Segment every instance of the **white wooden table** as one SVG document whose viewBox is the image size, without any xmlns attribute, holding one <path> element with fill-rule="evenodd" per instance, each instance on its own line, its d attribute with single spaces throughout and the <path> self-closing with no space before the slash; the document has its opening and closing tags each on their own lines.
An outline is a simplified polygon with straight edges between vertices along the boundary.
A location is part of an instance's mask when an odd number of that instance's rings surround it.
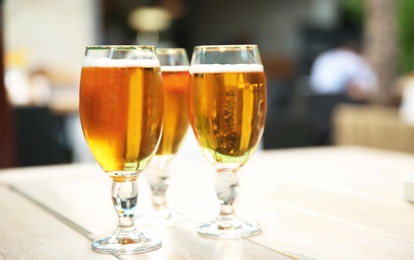
<svg viewBox="0 0 414 260">
<path fill-rule="evenodd" d="M 168 193 L 169 208 L 190 215 L 190 221 L 173 228 L 152 228 L 140 226 L 139 230 L 162 237 L 164 247 L 151 253 L 117 257 L 121 259 L 414 259 L 414 205 L 403 199 L 402 179 L 405 174 L 414 170 L 414 155 L 357 147 L 328 147 L 317 148 L 289 149 L 256 153 L 240 173 L 241 189 L 236 206 L 237 214 L 244 219 L 257 221 L 264 231 L 259 235 L 243 239 L 223 240 L 203 238 L 194 233 L 196 225 L 215 217 L 218 212 L 218 205 L 213 186 L 214 170 L 202 157 L 189 159 L 180 157 L 172 163 L 172 183 Z M 90 248 L 91 239 L 111 233 L 115 229 L 117 217 L 111 203 L 110 190 L 111 182 L 95 163 L 64 165 L 0 170 L 0 259 L 114 259 L 114 256 L 95 253 Z M 144 174 L 140 180 L 139 213 L 145 212 L 150 206 L 149 191 Z"/>
</svg>

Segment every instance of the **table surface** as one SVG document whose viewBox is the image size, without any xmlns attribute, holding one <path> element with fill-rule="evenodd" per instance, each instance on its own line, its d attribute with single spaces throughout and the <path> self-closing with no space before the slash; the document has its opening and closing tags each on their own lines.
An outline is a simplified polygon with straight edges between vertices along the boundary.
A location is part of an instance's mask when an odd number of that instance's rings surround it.
<svg viewBox="0 0 414 260">
<path fill-rule="evenodd" d="M 139 225 L 141 231 L 162 237 L 163 242 L 162 249 L 143 254 L 115 256 L 99 254 L 92 251 L 89 245 L 93 239 L 110 233 L 115 229 L 117 217 L 111 202 L 110 193 L 111 182 L 96 164 L 75 164 L 8 169 L 0 171 L 0 259 L 7 259 L 73 259 L 255 259 L 351 259 L 414 259 L 414 205 L 404 200 L 402 179 L 404 175 L 414 170 L 414 155 L 360 147 L 320 147 L 266 151 L 258 151 L 240 172 L 240 192 L 236 205 L 236 212 L 240 218 L 258 222 L 262 229 L 262 234 L 242 239 L 211 239 L 198 236 L 195 231 L 196 226 L 215 217 L 219 209 L 213 186 L 214 170 L 202 157 L 187 158 L 178 156 L 171 165 L 171 184 L 167 195 L 170 209 L 189 215 L 189 221 L 172 228 L 153 228 Z M 144 173 L 139 179 L 139 214 L 150 209 L 150 194 Z"/>
</svg>

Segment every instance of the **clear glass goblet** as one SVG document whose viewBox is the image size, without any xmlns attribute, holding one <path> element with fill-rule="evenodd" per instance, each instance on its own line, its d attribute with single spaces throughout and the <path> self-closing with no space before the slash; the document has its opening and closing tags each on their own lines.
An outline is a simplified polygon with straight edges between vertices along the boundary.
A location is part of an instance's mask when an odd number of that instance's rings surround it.
<svg viewBox="0 0 414 260">
<path fill-rule="evenodd" d="M 166 192 L 170 184 L 170 176 L 169 165 L 171 161 L 175 156 L 189 127 L 188 113 L 187 102 L 188 104 L 189 62 L 185 49 L 181 48 L 157 48 L 157 52 L 161 66 L 165 96 L 165 111 L 164 124 L 161 141 L 156 153 L 145 172 L 145 175 L 150 185 L 152 196 L 152 210 L 142 215 L 138 216 L 137 221 L 140 223 L 160 227 L 169 227 L 174 226 L 187 219 L 187 216 L 170 210 L 167 205 Z"/>
<path fill-rule="evenodd" d="M 240 220 L 236 215 L 233 207 L 239 188 L 238 171 L 248 160 L 254 152 L 258 145 L 264 129 L 266 114 L 266 80 L 257 45 L 219 45 L 217 46 L 195 46 L 191 61 L 190 70 L 189 111 L 190 122 L 199 145 L 204 155 L 216 170 L 216 176 L 215 187 L 217 196 L 220 203 L 220 212 L 216 219 L 197 228 L 197 232 L 201 235 L 209 237 L 230 238 L 246 237 L 260 233 L 260 228 L 256 223 Z"/>
<path fill-rule="evenodd" d="M 151 46 L 87 46 L 81 73 L 80 90 L 80 102 L 79 109 L 82 128 L 85 139 L 94 157 L 104 171 L 112 180 L 112 201 L 119 217 L 118 227 L 112 235 L 93 241 L 92 249 L 97 252 L 117 255 L 122 254 L 131 254 L 151 251 L 161 247 L 161 239 L 147 236 L 137 230 L 134 223 L 134 215 L 138 199 L 137 178 L 144 170 L 155 153 L 160 139 L 163 124 L 164 106 L 164 98 L 160 66 L 155 47 Z"/>
</svg>

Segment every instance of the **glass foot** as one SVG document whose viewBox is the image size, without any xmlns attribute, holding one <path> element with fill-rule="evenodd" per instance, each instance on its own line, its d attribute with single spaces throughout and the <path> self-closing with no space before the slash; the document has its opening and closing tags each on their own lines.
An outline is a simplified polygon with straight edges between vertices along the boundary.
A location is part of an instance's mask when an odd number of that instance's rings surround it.
<svg viewBox="0 0 414 260">
<path fill-rule="evenodd" d="M 125 237 L 110 236 L 99 239 L 92 242 L 92 248 L 95 252 L 109 254 L 117 255 L 128 254 L 134 254 L 147 252 L 159 249 L 162 245 L 161 239 L 147 236 L 141 234 L 135 238 Z"/>
<path fill-rule="evenodd" d="M 215 238 L 237 238 L 246 237 L 254 235 L 259 234 L 261 231 L 260 227 L 254 222 L 247 222 L 235 219 L 230 220 L 223 220 L 217 219 L 210 223 L 204 224 L 198 227 L 196 231 L 201 235 L 206 237 Z"/>
<path fill-rule="evenodd" d="M 142 215 L 136 217 L 135 222 L 140 224 L 143 225 L 147 225 L 155 227 L 173 227 L 178 225 L 187 220 L 188 220 L 188 216 L 176 212 L 172 212 L 168 210 L 162 211 L 150 211 Z"/>
</svg>

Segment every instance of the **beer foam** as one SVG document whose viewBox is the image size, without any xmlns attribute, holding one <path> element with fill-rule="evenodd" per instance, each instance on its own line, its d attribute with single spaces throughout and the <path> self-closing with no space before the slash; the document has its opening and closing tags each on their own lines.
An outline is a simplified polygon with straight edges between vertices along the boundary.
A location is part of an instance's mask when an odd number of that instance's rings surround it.
<svg viewBox="0 0 414 260">
<path fill-rule="evenodd" d="M 159 60 L 149 59 L 134 60 L 130 59 L 118 59 L 102 58 L 94 59 L 96 58 L 84 57 L 83 67 L 159 67 L 160 65 Z"/>
<path fill-rule="evenodd" d="M 199 65 L 194 65 L 190 66 L 190 74 L 199 73 L 214 73 L 235 72 L 263 72 L 264 70 L 263 65 L 261 64 L 201 64 Z"/>
<path fill-rule="evenodd" d="M 189 66 L 183 65 L 178 65 L 176 66 L 161 66 L 161 71 L 170 71 L 174 72 L 179 71 L 189 71 Z"/>
</svg>

